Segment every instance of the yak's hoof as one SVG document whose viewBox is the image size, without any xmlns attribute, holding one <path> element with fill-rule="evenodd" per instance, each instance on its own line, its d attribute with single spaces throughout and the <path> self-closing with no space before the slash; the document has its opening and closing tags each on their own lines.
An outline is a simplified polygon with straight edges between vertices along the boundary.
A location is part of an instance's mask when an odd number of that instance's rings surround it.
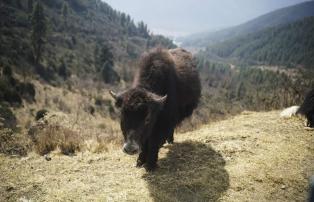
<svg viewBox="0 0 314 202">
<path fill-rule="evenodd" d="M 139 160 L 137 160 L 136 167 L 139 168 L 143 167 L 143 166 L 145 163 Z"/>
<path fill-rule="evenodd" d="M 151 165 L 149 164 L 145 164 L 144 167 L 147 172 L 151 172 L 155 171 L 158 167 L 158 165 L 157 164 Z"/>
</svg>

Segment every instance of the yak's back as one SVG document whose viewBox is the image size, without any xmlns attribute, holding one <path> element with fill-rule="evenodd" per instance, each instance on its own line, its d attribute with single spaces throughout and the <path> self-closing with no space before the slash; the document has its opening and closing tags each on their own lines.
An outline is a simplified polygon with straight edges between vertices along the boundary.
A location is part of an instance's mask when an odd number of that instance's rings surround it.
<svg viewBox="0 0 314 202">
<path fill-rule="evenodd" d="M 197 106 L 200 98 L 201 88 L 200 80 L 192 54 L 180 48 L 168 50 L 157 48 L 143 55 L 140 61 L 140 66 L 139 71 L 134 80 L 133 87 L 139 87 L 160 95 L 168 95 L 167 102 L 161 114 L 165 116 L 162 119 L 168 123 L 173 123 L 178 124 L 187 117 L 189 117 Z"/>
<path fill-rule="evenodd" d="M 174 81 L 175 73 L 175 65 L 172 57 L 168 51 L 160 48 L 156 48 L 147 53 L 143 54 L 140 60 L 140 66 L 139 71 L 134 79 L 133 86 L 138 86 L 144 88 L 153 92 L 159 94 L 167 93 L 166 89 L 173 83 L 167 83 L 168 77 L 172 77 Z"/>
<path fill-rule="evenodd" d="M 180 105 L 184 106 L 189 104 L 192 108 L 192 105 L 197 105 L 201 92 L 201 86 L 198 71 L 197 71 L 195 62 L 193 58 L 192 54 L 181 48 L 176 48 L 178 49 L 173 49 L 169 50 L 169 52 L 172 56 L 175 64 L 177 79 L 177 94 Z"/>
</svg>

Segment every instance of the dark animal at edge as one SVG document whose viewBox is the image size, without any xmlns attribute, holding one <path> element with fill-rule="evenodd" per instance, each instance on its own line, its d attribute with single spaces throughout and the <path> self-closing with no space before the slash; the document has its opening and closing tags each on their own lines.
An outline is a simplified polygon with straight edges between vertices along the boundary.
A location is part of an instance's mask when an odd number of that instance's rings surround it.
<svg viewBox="0 0 314 202">
<path fill-rule="evenodd" d="M 131 155 L 139 152 L 139 156 L 137 160 L 137 167 L 145 167 L 147 171 L 152 171 L 157 167 L 158 153 L 161 146 L 167 141 L 173 144 L 173 135 L 175 127 L 192 114 L 194 109 L 197 107 L 200 97 L 201 91 L 201 86 L 198 72 L 196 68 L 192 54 L 183 49 L 179 48 L 170 50 L 159 49 L 155 49 L 143 55 L 140 61 L 140 68 L 134 79 L 132 88 L 126 91 L 119 93 L 109 92 L 116 101 L 116 106 L 121 109 L 121 128 L 125 142 L 123 148 L 124 152 Z"/>
<path fill-rule="evenodd" d="M 307 201 L 312 202 L 314 202 L 314 176 L 312 176 L 310 180 L 310 187 L 309 196 L 309 200 Z"/>
<path fill-rule="evenodd" d="M 307 120 L 307 126 L 313 128 L 314 128 L 314 89 L 307 94 L 303 103 L 300 107 L 298 111 L 297 110 L 297 114 L 300 114 L 305 116 Z"/>
</svg>

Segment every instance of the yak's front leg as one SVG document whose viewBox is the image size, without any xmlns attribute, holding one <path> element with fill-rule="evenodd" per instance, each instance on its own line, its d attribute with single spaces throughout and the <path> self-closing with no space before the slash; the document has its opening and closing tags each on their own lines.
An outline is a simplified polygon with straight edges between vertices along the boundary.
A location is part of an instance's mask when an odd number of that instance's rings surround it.
<svg viewBox="0 0 314 202">
<path fill-rule="evenodd" d="M 137 160 L 136 167 L 140 168 L 141 167 L 145 164 L 146 153 L 142 152 L 139 154 L 139 156 Z"/>
<path fill-rule="evenodd" d="M 146 162 L 144 166 L 147 172 L 148 171 L 153 171 L 157 168 L 157 164 L 159 148 L 159 142 L 151 142 L 148 147 L 148 152 L 146 158 Z"/>
<path fill-rule="evenodd" d="M 173 144 L 174 142 L 174 128 L 171 128 L 168 133 L 167 136 L 167 140 L 168 144 Z"/>
<path fill-rule="evenodd" d="M 313 128 L 314 126 L 314 114 L 310 114 L 307 118 L 308 119 L 307 122 L 308 127 Z"/>
<path fill-rule="evenodd" d="M 136 167 L 141 167 L 146 163 L 147 151 L 147 143 L 145 143 L 142 149 L 142 151 L 141 151 L 137 160 Z"/>
</svg>

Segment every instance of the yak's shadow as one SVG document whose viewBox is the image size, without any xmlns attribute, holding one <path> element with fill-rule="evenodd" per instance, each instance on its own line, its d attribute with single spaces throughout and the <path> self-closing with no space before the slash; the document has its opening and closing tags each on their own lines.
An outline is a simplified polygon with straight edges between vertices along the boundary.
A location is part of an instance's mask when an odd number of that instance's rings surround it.
<svg viewBox="0 0 314 202">
<path fill-rule="evenodd" d="M 223 157 L 209 146 L 198 142 L 184 142 L 182 143 L 177 143 L 172 146 L 169 146 L 169 151 L 166 156 L 166 157 L 159 160 L 159 169 L 152 173 L 147 173 L 142 177 L 147 181 L 151 195 L 155 201 L 217 201 L 221 196 L 229 187 L 229 176 L 227 172 L 224 168 L 225 164 Z"/>
</svg>

